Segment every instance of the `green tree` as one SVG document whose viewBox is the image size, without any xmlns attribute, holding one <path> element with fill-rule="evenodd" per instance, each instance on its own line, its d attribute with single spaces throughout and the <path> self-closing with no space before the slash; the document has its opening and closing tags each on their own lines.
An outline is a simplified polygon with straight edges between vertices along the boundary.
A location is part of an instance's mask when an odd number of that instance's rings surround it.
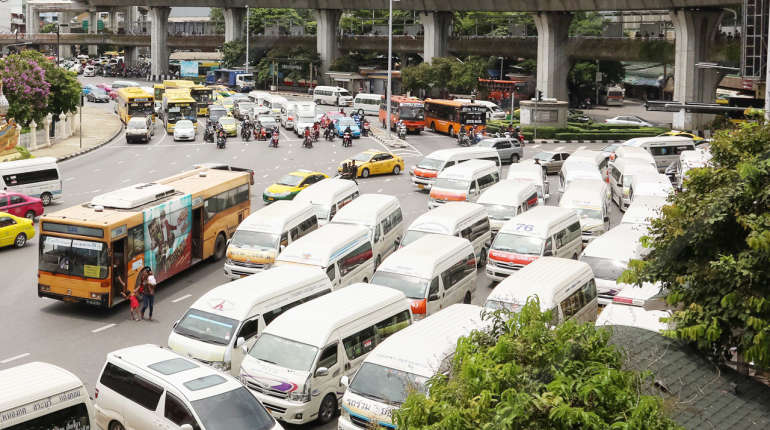
<svg viewBox="0 0 770 430">
<path fill-rule="evenodd" d="M 55 33 L 56 31 L 57 24 L 53 23 L 49 23 L 45 25 L 40 29 L 41 34 L 42 33 Z"/>
<path fill-rule="evenodd" d="M 579 324 L 571 320 L 551 328 L 552 312 L 541 313 L 537 299 L 531 299 L 517 314 L 505 314 L 511 319 L 504 321 L 502 312 L 495 315 L 491 329 L 460 339 L 448 377 L 440 374 L 428 381 L 430 396 L 415 392 L 410 394 L 400 409 L 394 411 L 395 422 L 400 429 L 477 429 L 486 430 L 509 429 L 674 429 L 678 426 L 663 414 L 662 402 L 658 397 L 640 395 L 646 376 L 623 369 L 623 355 L 609 342 L 610 332 L 589 323 Z"/>
<path fill-rule="evenodd" d="M 23 59 L 31 63 L 33 62 L 39 64 L 45 71 L 45 79 L 50 85 L 50 93 L 47 99 L 46 113 L 50 113 L 56 116 L 63 113 L 76 111 L 80 103 L 80 96 L 82 88 L 77 79 L 77 75 L 60 67 L 56 67 L 54 63 L 46 59 L 44 55 L 37 51 L 31 50 L 25 50 L 19 54 Z"/>
<path fill-rule="evenodd" d="M 265 30 L 265 25 L 269 26 L 278 25 L 287 30 L 292 25 L 304 25 L 311 21 L 309 10 L 301 10 L 286 8 L 279 8 L 275 9 L 269 8 L 249 8 L 249 25 L 251 34 L 264 34 Z M 306 31 L 309 29 L 306 25 Z"/>
<path fill-rule="evenodd" d="M 271 82 L 273 78 L 273 71 L 272 66 L 275 62 L 276 66 L 289 63 L 301 66 L 299 69 L 292 69 L 281 77 L 287 78 L 293 81 L 306 80 L 310 77 L 308 66 L 310 63 L 317 70 L 321 63 L 320 57 L 314 50 L 310 50 L 300 47 L 290 49 L 275 48 L 260 58 L 256 67 L 257 71 L 257 80 L 261 82 Z M 313 79 L 318 79 L 315 75 Z"/>
<path fill-rule="evenodd" d="M 428 93 L 433 84 L 431 77 L 431 65 L 427 63 L 420 63 L 419 65 L 405 67 L 401 71 L 401 84 L 403 89 L 414 94 Z"/>
<path fill-rule="evenodd" d="M 603 16 L 595 12 L 586 12 L 580 11 L 574 13 L 572 21 L 570 26 L 569 33 L 572 36 L 582 35 L 583 36 L 599 36 L 602 34 L 604 26 L 604 20 Z"/>
<path fill-rule="evenodd" d="M 753 361 L 762 368 L 770 367 L 770 231 L 770 126 L 750 123 L 736 129 L 720 131 L 711 145 L 712 167 L 689 170 L 684 190 L 669 198 L 669 205 L 664 207 L 661 219 L 653 220 L 647 244 L 652 251 L 644 261 L 635 261 L 621 279 L 627 282 L 660 282 L 668 292 L 667 302 L 676 307 L 672 319 L 675 327 L 666 334 L 692 343 L 718 361 L 724 361 L 732 347 L 737 348 L 740 371 L 746 371 L 745 362 Z"/>
<path fill-rule="evenodd" d="M 213 24 L 215 29 L 216 34 L 224 34 L 224 17 L 222 8 L 211 7 L 209 16 L 210 20 Z"/>
<path fill-rule="evenodd" d="M 226 68 L 241 67 L 245 64 L 246 50 L 246 45 L 244 40 L 237 40 L 224 43 L 222 48 L 223 66 Z M 257 50 L 250 50 L 250 63 L 254 58 L 251 54 Z"/>
<path fill-rule="evenodd" d="M 596 92 L 596 81 L 597 63 L 590 61 L 577 61 L 573 63 L 568 75 L 568 87 L 572 98 L 576 101 L 585 99 L 586 97 L 595 98 Z M 599 70 L 602 74 L 601 86 L 607 86 L 616 83 L 622 82 L 625 76 L 625 69 L 622 63 L 618 61 L 599 61 Z"/>
</svg>

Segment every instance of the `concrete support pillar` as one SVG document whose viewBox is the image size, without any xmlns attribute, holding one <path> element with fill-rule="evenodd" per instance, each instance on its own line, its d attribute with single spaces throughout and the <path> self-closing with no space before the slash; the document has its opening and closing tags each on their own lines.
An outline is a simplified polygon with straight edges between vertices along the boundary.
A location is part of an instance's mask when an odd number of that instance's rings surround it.
<svg viewBox="0 0 770 430">
<path fill-rule="evenodd" d="M 99 15 L 96 11 L 92 11 L 89 13 L 88 24 L 88 34 L 98 34 L 98 15 Z M 88 45 L 88 55 L 94 57 L 98 55 L 98 45 Z"/>
<path fill-rule="evenodd" d="M 72 12 L 58 12 L 58 20 L 60 27 L 60 34 L 71 33 L 70 22 L 73 17 Z M 60 44 L 59 47 L 59 56 L 62 60 L 68 58 L 72 56 L 72 45 Z"/>
<path fill-rule="evenodd" d="M 168 18 L 170 11 L 170 7 L 150 7 L 151 25 L 151 75 L 156 76 L 167 74 L 169 70 L 168 63 L 169 57 L 169 53 L 167 41 L 168 37 Z"/>
<path fill-rule="evenodd" d="M 119 8 L 111 8 L 110 11 L 110 27 L 113 34 L 118 34 L 119 30 L 118 19 L 118 14 Z"/>
<path fill-rule="evenodd" d="M 138 15 L 138 7 L 132 6 L 126 9 L 124 16 L 124 26 L 126 34 L 133 34 L 136 30 L 136 23 Z"/>
<path fill-rule="evenodd" d="M 678 9 L 670 12 L 675 34 L 675 54 L 674 89 L 673 100 L 681 102 L 713 102 L 715 95 L 716 86 L 714 81 L 718 77 L 714 72 L 696 68 L 696 63 L 705 61 L 707 51 L 712 45 L 724 10 L 696 10 Z M 704 130 L 712 118 L 711 115 L 688 113 L 681 111 L 673 114 L 672 125 L 674 129 L 683 130 Z"/>
<path fill-rule="evenodd" d="M 420 20 L 423 26 L 423 39 L 424 43 L 423 54 L 423 60 L 429 64 L 434 57 L 444 57 L 448 55 L 448 41 L 451 34 L 452 12 L 427 12 L 420 15 Z"/>
<path fill-rule="evenodd" d="M 125 53 L 124 58 L 125 63 L 128 67 L 137 65 L 139 62 L 139 48 L 135 46 L 125 46 L 124 49 Z"/>
<path fill-rule="evenodd" d="M 245 37 L 244 29 L 245 27 L 245 20 L 246 8 L 225 8 L 223 11 L 225 23 L 225 42 L 230 42 L 242 39 Z"/>
<path fill-rule="evenodd" d="M 567 77 L 569 69 L 569 58 L 566 51 L 568 39 L 568 31 L 572 18 L 572 14 L 559 12 L 539 12 L 533 15 L 538 34 L 537 69 L 537 89 L 543 91 L 543 97 L 554 98 L 560 101 L 568 101 Z"/>
<path fill-rule="evenodd" d="M 317 51 L 321 60 L 321 66 L 320 75 L 317 80 L 321 82 L 326 79 L 325 73 L 329 70 L 330 65 L 339 57 L 338 28 L 342 10 L 332 9 L 323 9 L 315 11 L 317 26 L 316 36 L 317 40 Z"/>
<path fill-rule="evenodd" d="M 33 5 L 27 4 L 25 16 L 26 18 L 26 33 L 31 34 L 40 32 L 40 15 L 38 10 Z"/>
</svg>

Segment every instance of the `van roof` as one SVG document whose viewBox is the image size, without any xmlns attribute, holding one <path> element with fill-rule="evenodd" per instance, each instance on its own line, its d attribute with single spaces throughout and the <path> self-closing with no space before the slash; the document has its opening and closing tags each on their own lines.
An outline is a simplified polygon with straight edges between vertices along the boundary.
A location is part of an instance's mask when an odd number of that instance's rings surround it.
<svg viewBox="0 0 770 430">
<path fill-rule="evenodd" d="M 576 179 L 567 186 L 559 201 L 559 206 L 564 207 L 574 207 L 584 205 L 596 205 L 597 203 L 601 206 L 607 195 L 607 186 L 605 182 L 597 179 Z"/>
<path fill-rule="evenodd" d="M 661 208 L 667 204 L 666 197 L 654 196 L 636 196 L 626 211 L 621 221 L 621 224 L 650 224 L 649 218 L 658 216 Z"/>
<path fill-rule="evenodd" d="M 5 411 L 40 400 L 47 397 L 83 386 L 79 378 L 67 370 L 49 363 L 39 362 L 31 362 L 0 371 L 0 412 Z"/>
<path fill-rule="evenodd" d="M 641 237 L 647 234 L 647 230 L 644 226 L 637 224 L 621 224 L 612 228 L 600 236 L 588 243 L 581 256 L 604 258 L 620 261 L 627 262 L 635 258 L 640 258 L 643 251 L 642 246 L 640 241 Z"/>
<path fill-rule="evenodd" d="M 257 231 L 275 233 L 281 233 L 287 222 L 292 219 L 305 213 L 309 215 L 314 214 L 311 203 L 292 200 L 280 200 L 258 210 L 247 217 L 238 227 L 239 230 Z"/>
<path fill-rule="evenodd" d="M 583 149 L 579 149 L 575 151 L 565 160 L 564 165 L 582 162 L 592 163 L 596 168 L 605 158 L 609 157 L 604 153 L 599 151 Z"/>
<path fill-rule="evenodd" d="M 667 136 L 642 137 L 634 138 L 630 139 L 622 144 L 626 146 L 638 147 L 650 143 L 663 143 L 686 144 L 693 144 L 694 142 L 691 138 L 683 136 L 671 136 L 665 135 Z"/>
<path fill-rule="evenodd" d="M 439 173 L 438 178 L 460 179 L 471 180 L 474 176 L 489 170 L 497 170 L 496 164 L 492 161 L 476 159 L 472 159 L 467 161 L 460 163 L 445 169 Z"/>
<path fill-rule="evenodd" d="M 385 259 L 376 270 L 380 271 L 402 274 L 430 280 L 435 274 L 436 266 L 456 253 L 465 249 L 469 252 L 473 252 L 473 248 L 467 239 L 455 236 L 436 234 L 430 234 L 421 237 L 413 242 L 396 251 Z"/>
<path fill-rule="evenodd" d="M 355 321 L 373 313 L 385 306 L 402 302 L 404 303 L 404 309 L 408 309 L 406 298 L 402 292 L 392 288 L 362 283 L 358 283 L 332 292 L 292 308 L 280 315 L 267 326 L 263 333 L 268 333 L 317 347 L 323 347 L 334 330 L 351 322 Z"/>
<path fill-rule="evenodd" d="M 449 235 L 454 235 L 457 228 L 462 222 L 475 218 L 487 216 L 487 210 L 482 205 L 468 202 L 448 202 L 421 215 L 410 224 L 408 230 L 412 230 Z"/>
<path fill-rule="evenodd" d="M 534 183 L 507 179 L 499 182 L 491 186 L 480 195 L 477 201 L 480 204 L 484 204 L 517 205 L 529 197 L 534 193 L 538 193 Z"/>
<path fill-rule="evenodd" d="M 510 165 L 507 175 L 507 179 L 515 180 L 530 179 L 535 179 L 542 182 L 543 172 L 542 166 L 531 163 L 515 163 Z"/>
<path fill-rule="evenodd" d="M 339 178 L 327 178 L 311 185 L 298 193 L 294 199 L 295 201 L 322 204 L 327 203 L 332 200 L 337 196 L 346 192 L 358 191 L 358 187 L 355 182 Z"/>
<path fill-rule="evenodd" d="M 121 349 L 108 353 L 107 360 L 117 363 L 124 362 L 134 366 L 162 380 L 176 389 L 186 397 L 189 401 L 193 401 L 213 396 L 242 387 L 241 383 L 231 376 L 218 371 L 210 367 L 184 357 L 168 349 L 153 344 L 144 344 Z M 184 385 L 205 377 L 219 377 L 221 382 L 206 388 L 196 389 L 191 389 Z M 169 374 L 165 374 L 159 371 L 155 365 L 170 360 L 175 360 L 168 365 L 175 364 L 185 369 Z"/>
<path fill-rule="evenodd" d="M 505 279 L 497 285 L 489 295 L 487 300 L 495 300 L 503 302 L 524 305 L 528 297 L 536 295 L 540 298 L 540 308 L 544 310 L 552 308 L 559 303 L 553 301 L 560 299 L 554 296 L 557 290 L 566 287 L 565 295 L 569 295 L 573 290 L 582 284 L 581 280 L 587 277 L 593 278 L 593 272 L 587 263 L 570 259 L 554 257 L 540 257 Z"/>
<path fill-rule="evenodd" d="M 476 147 L 467 147 L 465 148 L 452 148 L 436 150 L 425 156 L 425 158 L 446 160 L 453 156 L 462 154 L 472 157 L 476 157 L 488 155 L 491 156 L 499 156 L 496 149 Z"/>
<path fill-rule="evenodd" d="M 358 93 L 355 98 L 365 98 L 381 100 L 383 96 L 379 94 L 367 93 Z"/>
<path fill-rule="evenodd" d="M 455 352 L 459 338 L 468 335 L 474 330 L 482 329 L 487 325 L 481 316 L 482 308 L 478 306 L 467 304 L 454 304 L 391 335 L 375 348 L 366 358 L 365 362 L 371 363 L 425 377 L 430 377 L 439 372 L 443 360 Z"/>
<path fill-rule="evenodd" d="M 551 206 L 541 206 L 539 205 L 521 214 L 514 217 L 504 223 L 500 230 L 500 233 L 512 233 L 525 236 L 532 236 L 541 238 L 545 237 L 551 225 L 570 220 L 571 219 L 578 221 L 576 210 L 567 208 Z M 521 230 L 517 230 L 517 224 L 532 225 L 533 227 L 531 231 Z"/>
<path fill-rule="evenodd" d="M 575 162 L 568 164 L 565 162 L 561 169 L 561 173 L 565 180 L 569 180 L 571 182 L 577 178 L 590 179 L 595 179 L 602 182 L 602 175 L 598 168 L 598 166 L 587 160 L 576 160 Z"/>
<path fill-rule="evenodd" d="M 641 158 L 631 157 L 621 157 L 614 160 L 614 164 L 624 175 L 628 172 L 641 172 L 648 171 L 652 173 L 656 173 L 657 169 L 651 164 L 655 161 L 649 162 Z"/>
<path fill-rule="evenodd" d="M 400 206 L 398 199 L 395 196 L 383 194 L 362 194 L 339 210 L 330 223 L 347 224 L 372 225 L 377 224 L 377 216 L 383 210 L 391 210 Z"/>
<path fill-rule="evenodd" d="M 297 289 L 304 288 L 311 284 L 331 286 L 326 274 L 319 268 L 307 266 L 276 266 L 271 269 L 223 284 L 208 291 L 192 304 L 192 308 L 242 321 L 247 317 L 251 309 L 258 303 L 266 302 L 287 292 L 290 287 Z"/>
<path fill-rule="evenodd" d="M 49 164 L 56 165 L 57 159 L 54 157 L 36 157 L 27 159 L 4 162 L 0 163 L 0 171 L 10 169 L 18 169 Z"/>
<path fill-rule="evenodd" d="M 311 232 L 288 245 L 277 257 L 276 261 L 291 262 L 325 267 L 329 261 L 369 240 L 369 229 L 363 226 L 339 224 L 328 224 Z"/>
<path fill-rule="evenodd" d="M 634 146 L 621 145 L 615 149 L 615 154 L 617 158 L 614 162 L 616 163 L 621 160 L 626 159 L 634 159 L 646 161 L 650 163 L 654 163 L 655 162 L 652 154 L 643 148 L 642 147 Z"/>
</svg>

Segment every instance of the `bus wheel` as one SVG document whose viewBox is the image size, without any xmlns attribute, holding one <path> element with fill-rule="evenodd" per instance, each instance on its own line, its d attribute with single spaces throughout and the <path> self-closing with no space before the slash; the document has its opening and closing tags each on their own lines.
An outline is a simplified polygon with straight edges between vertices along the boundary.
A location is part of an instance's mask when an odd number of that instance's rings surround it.
<svg viewBox="0 0 770 430">
<path fill-rule="evenodd" d="M 454 131 L 452 126 L 450 126 L 448 130 L 448 133 L 450 137 L 454 138 L 455 136 Z"/>
<path fill-rule="evenodd" d="M 226 250 L 226 240 L 224 234 L 220 233 L 217 237 L 215 243 L 215 248 L 214 257 L 215 261 L 221 260 L 225 256 Z"/>
<path fill-rule="evenodd" d="M 430 126 L 432 133 L 436 133 L 436 128 L 435 123 L 431 123 L 431 128 Z"/>
<path fill-rule="evenodd" d="M 52 196 L 50 193 L 46 192 L 40 196 L 43 205 L 46 206 L 50 205 L 52 201 Z"/>
</svg>

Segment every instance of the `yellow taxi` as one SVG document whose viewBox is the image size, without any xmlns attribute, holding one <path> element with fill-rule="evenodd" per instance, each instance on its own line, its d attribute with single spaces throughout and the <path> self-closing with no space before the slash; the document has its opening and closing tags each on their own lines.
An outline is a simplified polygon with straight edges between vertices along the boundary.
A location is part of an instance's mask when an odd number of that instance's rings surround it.
<svg viewBox="0 0 770 430">
<path fill-rule="evenodd" d="M 339 173 L 343 171 L 343 165 L 354 161 L 357 168 L 357 177 L 366 178 L 375 174 L 385 174 L 389 173 L 398 174 L 404 169 L 404 160 L 400 157 L 387 152 L 374 149 L 369 149 L 358 154 L 349 159 L 343 160 L 338 168 Z"/>
<path fill-rule="evenodd" d="M 278 200 L 290 200 L 294 198 L 298 192 L 312 184 L 329 177 L 325 174 L 320 172 L 301 169 L 285 175 L 275 183 L 267 187 L 263 193 L 263 200 L 266 204 Z"/>
<path fill-rule="evenodd" d="M 674 136 L 691 138 L 694 142 L 697 142 L 702 140 L 705 139 L 692 133 L 681 131 L 674 130 L 670 130 L 670 131 L 661 134 L 658 136 Z"/>
<path fill-rule="evenodd" d="M 24 246 L 28 240 L 35 236 L 35 230 L 33 220 L 15 216 L 5 212 L 0 212 L 0 247 L 13 246 L 20 248 Z"/>
<path fill-rule="evenodd" d="M 227 136 L 237 136 L 237 121 L 233 117 L 227 116 L 222 116 L 218 121 L 222 126 Z"/>
</svg>

